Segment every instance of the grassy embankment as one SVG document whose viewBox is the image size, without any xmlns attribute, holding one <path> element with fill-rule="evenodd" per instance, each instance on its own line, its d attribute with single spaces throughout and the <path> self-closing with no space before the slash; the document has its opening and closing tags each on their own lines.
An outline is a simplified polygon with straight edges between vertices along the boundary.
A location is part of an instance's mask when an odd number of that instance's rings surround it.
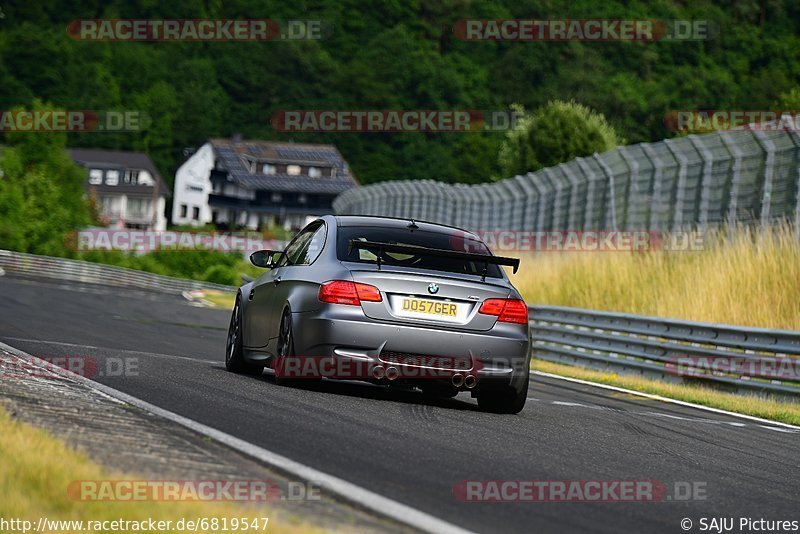
<svg viewBox="0 0 800 534">
<path fill-rule="evenodd" d="M 706 236 L 703 250 L 680 252 L 654 251 L 630 253 L 620 252 L 586 252 L 542 253 L 522 256 L 521 269 L 511 279 L 529 304 L 559 305 L 748 326 L 800 330 L 800 245 L 786 226 L 758 235 L 742 229 L 731 241 Z M 546 372 L 608 384 L 704 405 L 794 424 L 800 424 L 800 403 L 764 397 L 737 395 L 695 385 L 671 384 L 645 378 L 590 370 L 535 360 L 533 368 Z"/>
<path fill-rule="evenodd" d="M 267 528 L 269 532 L 288 533 L 313 532 L 318 530 L 303 524 L 297 519 L 288 516 L 274 519 L 269 509 L 237 505 L 233 503 L 203 502 L 91 501 L 76 500 L 67 491 L 73 481 L 89 480 L 93 481 L 134 479 L 134 477 L 109 472 L 45 432 L 9 418 L 8 414 L 0 407 L 0 454 L 5 460 L 0 463 L 0 518 L 30 520 L 35 528 L 40 517 L 55 520 L 111 521 L 117 520 L 140 521 L 150 518 L 171 521 L 174 527 L 164 532 L 182 532 L 174 528 L 179 519 L 218 518 L 234 518 L 247 518 L 251 521 L 257 518 L 268 517 Z M 89 532 L 87 528 L 77 530 L 63 525 L 57 532 Z M 263 520 L 258 519 L 258 529 L 249 529 L 250 532 L 263 532 Z M 217 532 L 221 528 L 200 528 L 197 532 Z"/>
</svg>

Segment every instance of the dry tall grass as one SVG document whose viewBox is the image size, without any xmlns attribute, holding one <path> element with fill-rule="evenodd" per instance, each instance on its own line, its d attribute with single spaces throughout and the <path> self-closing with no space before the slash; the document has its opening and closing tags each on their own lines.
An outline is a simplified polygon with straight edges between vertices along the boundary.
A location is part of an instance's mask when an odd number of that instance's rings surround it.
<svg viewBox="0 0 800 534">
<path fill-rule="evenodd" d="M 521 256 L 522 264 L 517 274 L 510 277 L 529 304 L 550 304 L 741 325 L 800 330 L 800 245 L 789 226 L 780 226 L 762 233 L 741 228 L 732 239 L 705 235 L 703 251 L 589 252 L 538 253 Z"/>
</svg>

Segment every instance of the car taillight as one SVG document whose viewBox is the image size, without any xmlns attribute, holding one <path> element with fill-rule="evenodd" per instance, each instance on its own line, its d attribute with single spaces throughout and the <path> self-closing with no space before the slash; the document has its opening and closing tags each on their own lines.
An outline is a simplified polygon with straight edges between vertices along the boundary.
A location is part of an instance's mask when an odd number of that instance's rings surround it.
<svg viewBox="0 0 800 534">
<path fill-rule="evenodd" d="M 518 299 L 488 299 L 480 306 L 479 313 L 489 315 L 499 316 L 497 321 L 524 324 L 528 324 L 528 311 L 527 307 L 523 301 Z"/>
<path fill-rule="evenodd" d="M 360 305 L 362 301 L 374 302 L 378 302 L 382 301 L 382 297 L 377 287 L 371 285 L 341 280 L 335 280 L 323 283 L 320 287 L 318 295 L 319 300 L 323 302 L 350 305 Z"/>
</svg>

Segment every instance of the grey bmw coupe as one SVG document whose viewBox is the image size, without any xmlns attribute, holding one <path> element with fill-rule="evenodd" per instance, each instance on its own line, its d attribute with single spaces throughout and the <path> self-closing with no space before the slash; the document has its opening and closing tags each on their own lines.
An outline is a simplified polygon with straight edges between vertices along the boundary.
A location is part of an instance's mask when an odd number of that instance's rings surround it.
<svg viewBox="0 0 800 534">
<path fill-rule="evenodd" d="M 303 380 L 338 379 L 361 380 L 392 386 L 417 387 L 426 395 L 449 397 L 468 390 L 483 410 L 499 413 L 517 413 L 525 407 L 529 378 L 529 331 L 527 306 L 500 266 L 519 267 L 518 259 L 494 256 L 475 234 L 451 227 L 412 220 L 377 217 L 326 215 L 310 223 L 281 251 L 262 250 L 251 254 L 252 263 L 268 271 L 239 289 L 230 321 L 225 362 L 228 371 L 260 375 L 265 367 L 273 370 L 277 384 L 288 385 Z"/>
</svg>

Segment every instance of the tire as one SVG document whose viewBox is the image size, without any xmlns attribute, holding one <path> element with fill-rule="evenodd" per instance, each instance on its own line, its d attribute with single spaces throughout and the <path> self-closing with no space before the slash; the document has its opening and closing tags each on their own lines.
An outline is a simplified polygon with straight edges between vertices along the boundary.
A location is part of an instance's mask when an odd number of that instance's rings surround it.
<svg viewBox="0 0 800 534">
<path fill-rule="evenodd" d="M 483 411 L 500 414 L 518 414 L 524 407 L 526 402 L 529 382 L 529 375 L 526 375 L 523 387 L 519 391 L 510 387 L 499 390 L 491 390 L 480 393 L 477 397 L 478 405 Z"/>
<path fill-rule="evenodd" d="M 290 310 L 286 309 L 283 313 L 279 329 L 278 352 L 275 365 L 272 367 L 275 371 L 275 381 L 277 385 L 289 387 L 298 385 L 299 378 L 289 378 L 281 376 L 280 370 L 287 368 L 287 360 L 295 357 L 294 340 L 293 330 Z"/>
<path fill-rule="evenodd" d="M 250 364 L 244 361 L 242 341 L 243 337 L 241 304 L 240 295 L 237 294 L 235 304 L 231 316 L 227 338 L 225 361 L 225 366 L 228 371 L 236 373 L 256 376 L 261 375 L 263 371 L 263 367 L 258 365 Z"/>
</svg>

